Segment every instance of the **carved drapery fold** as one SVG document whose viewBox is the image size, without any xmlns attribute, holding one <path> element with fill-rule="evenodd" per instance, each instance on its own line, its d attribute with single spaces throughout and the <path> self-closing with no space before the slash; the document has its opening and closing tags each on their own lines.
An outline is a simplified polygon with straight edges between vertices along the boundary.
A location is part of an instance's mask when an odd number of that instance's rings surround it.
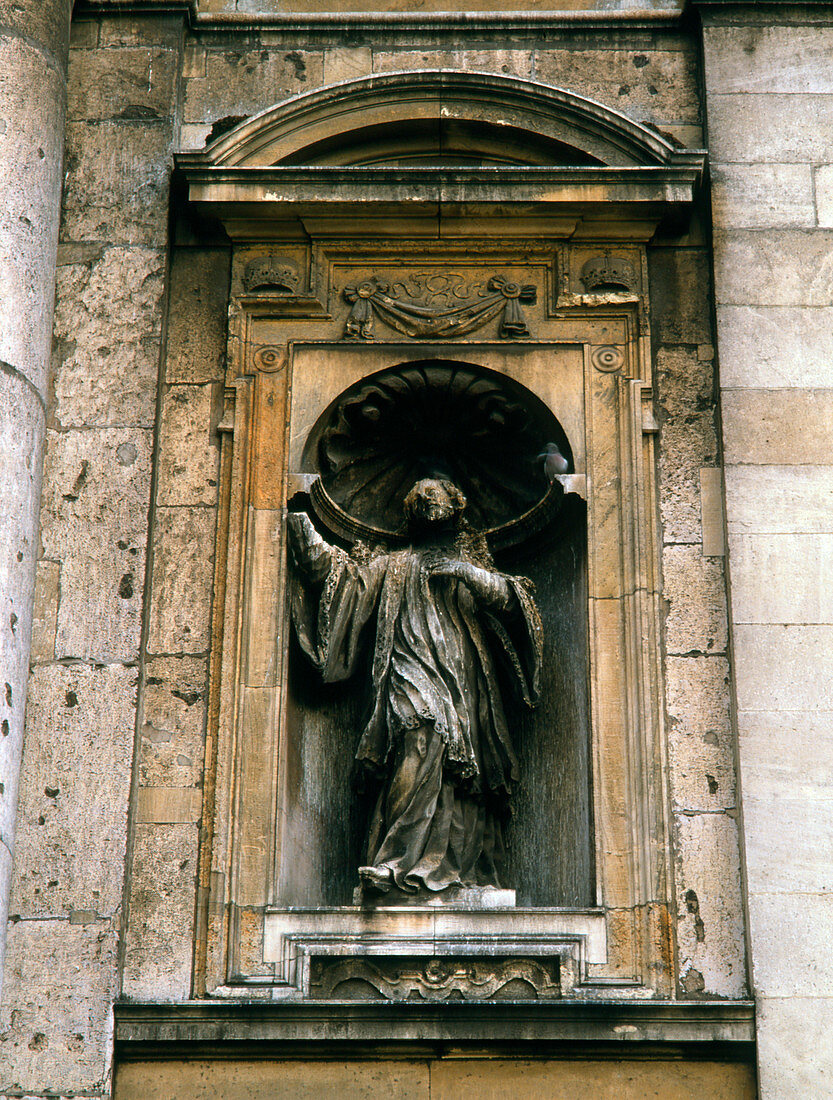
<svg viewBox="0 0 833 1100">
<path fill-rule="evenodd" d="M 460 275 L 426 276 L 416 275 L 406 282 L 393 285 L 372 278 L 345 288 L 343 293 L 351 308 L 344 330 L 344 338 L 373 339 L 375 315 L 397 331 L 414 338 L 446 338 L 468 335 L 502 313 L 498 334 L 505 339 L 527 337 L 529 333 L 521 303 L 534 304 L 538 295 L 535 285 L 521 285 L 498 275 L 491 277 L 486 284 L 463 284 Z M 413 296 L 414 290 L 423 292 L 419 298 Z"/>
</svg>

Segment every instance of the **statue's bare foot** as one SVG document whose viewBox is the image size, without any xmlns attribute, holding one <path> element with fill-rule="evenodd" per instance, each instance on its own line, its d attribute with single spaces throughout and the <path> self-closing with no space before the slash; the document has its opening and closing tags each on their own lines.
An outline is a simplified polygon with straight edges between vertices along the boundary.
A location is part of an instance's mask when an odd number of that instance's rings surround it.
<svg viewBox="0 0 833 1100">
<path fill-rule="evenodd" d="M 357 868 L 362 889 L 368 893 L 383 894 L 388 892 L 393 885 L 393 870 L 388 867 L 380 867 L 365 866 Z"/>
</svg>

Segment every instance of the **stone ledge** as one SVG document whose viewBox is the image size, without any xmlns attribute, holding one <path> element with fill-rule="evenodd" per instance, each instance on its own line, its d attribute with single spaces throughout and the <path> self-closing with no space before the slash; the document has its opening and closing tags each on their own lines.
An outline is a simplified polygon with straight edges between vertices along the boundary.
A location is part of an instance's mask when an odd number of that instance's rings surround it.
<svg viewBox="0 0 833 1100">
<path fill-rule="evenodd" d="M 754 1006 L 751 1001 L 693 1002 L 579 1002 L 563 999 L 556 1002 L 448 1002 L 441 1004 L 381 1002 L 312 1002 L 293 1004 L 191 1002 L 175 1004 L 123 1003 L 115 1005 L 115 1041 L 119 1058 L 176 1050 L 223 1058 L 245 1046 L 276 1057 L 276 1044 L 287 1047 L 303 1044 L 321 1053 L 335 1045 L 357 1054 L 362 1044 L 403 1043 L 413 1052 L 416 1044 L 458 1043 L 511 1043 L 516 1054 L 544 1041 L 552 1054 L 553 1044 L 564 1043 L 574 1052 L 576 1043 L 609 1045 L 619 1058 L 626 1051 L 643 1053 L 647 1044 L 693 1046 L 698 1052 L 711 1054 L 717 1046 L 740 1057 L 751 1055 L 754 1038 Z"/>
</svg>

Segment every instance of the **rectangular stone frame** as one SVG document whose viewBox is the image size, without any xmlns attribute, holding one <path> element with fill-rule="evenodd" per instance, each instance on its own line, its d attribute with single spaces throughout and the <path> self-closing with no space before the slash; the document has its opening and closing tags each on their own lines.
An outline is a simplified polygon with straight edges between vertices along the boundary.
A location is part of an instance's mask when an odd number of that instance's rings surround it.
<svg viewBox="0 0 833 1100">
<path fill-rule="evenodd" d="M 286 566 L 282 537 L 287 490 L 290 406 L 294 371 L 307 348 L 338 355 L 342 340 L 348 307 L 334 288 L 334 267 L 415 271 L 432 264 L 502 272 L 534 268 L 540 273 L 538 305 L 529 308 L 531 337 L 511 345 L 526 352 L 580 348 L 586 448 L 593 819 L 597 908 L 591 911 L 546 909 L 522 912 L 536 915 L 538 934 L 574 965 L 570 996 L 590 998 L 673 997 L 672 909 L 659 634 L 659 570 L 650 351 L 643 224 L 630 241 L 547 242 L 532 226 L 525 241 L 515 229 L 509 241 L 336 240 L 330 223 L 311 247 L 290 238 L 267 247 L 289 258 L 303 275 L 299 292 L 243 293 L 242 265 L 259 250 L 239 241 L 234 262 L 221 470 L 221 510 L 215 558 L 215 597 L 195 994 L 217 997 L 273 997 L 299 991 L 291 967 L 281 963 L 284 939 L 273 904 L 282 831 L 283 700 L 288 623 L 285 613 Z M 438 346 L 403 338 L 380 327 L 368 356 L 388 355 L 387 362 L 440 354 L 477 362 L 507 344 L 488 332 Z M 612 249 L 631 260 L 642 284 L 639 293 L 585 295 L 578 276 L 584 261 Z M 263 962 L 265 937 L 274 961 Z"/>
</svg>

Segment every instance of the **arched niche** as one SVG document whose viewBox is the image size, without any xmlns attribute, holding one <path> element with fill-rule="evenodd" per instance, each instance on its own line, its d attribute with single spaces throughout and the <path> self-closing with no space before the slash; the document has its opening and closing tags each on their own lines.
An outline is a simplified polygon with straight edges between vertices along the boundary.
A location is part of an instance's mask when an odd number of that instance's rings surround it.
<svg viewBox="0 0 833 1100">
<path fill-rule="evenodd" d="M 520 950 L 569 949 L 583 992 L 669 996 L 673 981 L 673 945 L 666 933 L 673 912 L 664 766 L 653 400 L 646 243 L 693 206 L 704 154 L 674 147 L 660 135 L 599 104 L 559 89 L 497 75 L 429 71 L 364 78 L 298 96 L 248 119 L 200 152 L 178 155 L 190 233 L 226 231 L 232 243 L 227 370 L 222 421 L 222 516 L 217 531 L 211 710 L 201 873 L 209 884 L 203 909 L 206 988 L 234 997 L 242 986 L 276 997 L 307 997 L 292 938 L 311 921 L 325 938 L 356 921 L 362 935 L 341 945 L 347 952 L 364 942 L 366 914 L 346 906 L 364 831 L 360 800 L 349 798 L 344 761 L 352 759 L 363 700 L 297 677 L 287 613 L 286 507 L 318 471 L 305 447 L 319 420 L 350 388 L 397 364 L 449 361 L 495 372 L 537 395 L 562 424 L 583 498 L 565 496 L 554 539 L 545 527 L 496 551 L 507 569 L 537 581 L 552 644 L 548 680 L 553 696 L 516 732 L 527 782 L 518 795 L 510 843 L 516 856 L 518 907 L 505 921 L 535 932 Z M 513 286 L 521 316 L 505 324 L 505 295 L 491 288 Z M 385 286 L 411 321 L 390 324 L 396 310 L 378 305 Z M 405 931 L 384 950 L 414 951 Z M 450 328 L 462 295 L 469 324 Z M 308 717 L 316 707 L 319 742 L 305 734 Z M 538 721 L 566 734 L 560 743 L 541 735 Z M 428 287 L 443 286 L 447 301 L 440 311 Z M 434 318 L 433 327 L 410 323 L 415 316 Z M 342 853 L 334 873 L 332 844 Z"/>
<path fill-rule="evenodd" d="M 548 442 L 556 442 L 572 466 L 571 444 L 555 413 L 522 384 L 471 362 L 431 359 L 396 365 L 364 377 L 344 391 L 322 411 L 305 441 L 303 467 L 325 487 L 326 498 L 297 494 L 292 504 L 311 513 L 325 538 L 347 545 L 362 536 L 364 548 L 394 549 L 407 542 L 397 531 L 405 494 L 418 478 L 440 473 L 454 481 L 468 497 L 467 516 L 476 530 L 485 531 L 498 568 L 533 579 L 545 631 L 540 705 L 531 713 L 514 698 L 508 681 L 505 703 L 521 770 L 507 827 L 506 887 L 517 891 L 519 905 L 585 907 L 593 900 L 587 621 L 587 529 L 585 501 L 550 483 L 537 457 Z M 370 696 L 369 663 L 375 628 L 372 623 L 365 631 L 366 659 L 349 682 L 326 686 L 292 643 L 290 653 L 287 705 L 287 830 L 277 904 L 335 907 L 351 903 L 376 788 L 354 767 L 353 758 Z"/>
</svg>

